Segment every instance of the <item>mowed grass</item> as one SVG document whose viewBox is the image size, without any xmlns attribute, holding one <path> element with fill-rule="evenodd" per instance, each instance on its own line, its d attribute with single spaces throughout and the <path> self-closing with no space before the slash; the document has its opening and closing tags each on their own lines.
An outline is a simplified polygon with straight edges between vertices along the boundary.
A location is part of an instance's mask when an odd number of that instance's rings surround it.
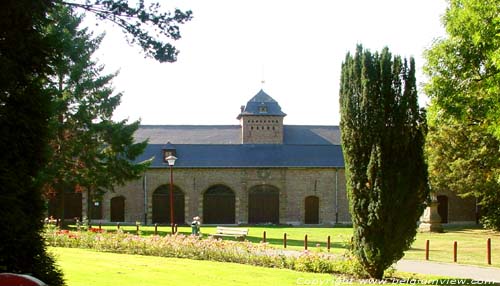
<svg viewBox="0 0 500 286">
<path fill-rule="evenodd" d="M 328 274 L 320 274 L 306 273 L 282 269 L 275 269 L 237 264 L 161 257 L 105 253 L 82 249 L 62 248 L 50 247 L 49 251 L 54 254 L 57 262 L 64 274 L 67 284 L 71 286 L 97 286 L 118 285 L 122 286 L 179 285 L 233 286 L 238 285 L 296 285 L 302 281 L 332 281 L 334 277 Z"/>
<path fill-rule="evenodd" d="M 96 252 L 92 250 L 82 249 L 50 247 L 49 252 L 53 254 L 58 265 L 63 272 L 67 285 L 74 286 L 106 286 L 110 285 L 131 286 L 167 285 L 212 286 L 263 285 L 271 286 L 276 285 L 366 285 L 374 281 L 362 280 L 350 280 L 351 278 L 326 274 L 308 273 L 282 269 L 267 268 L 240 264 L 184 259 Z M 429 280 L 438 279 L 442 277 L 403 273 L 396 273 L 397 280 L 404 279 L 412 279 Z M 392 285 L 392 280 L 388 280 L 384 285 Z"/>
<path fill-rule="evenodd" d="M 457 259 L 458 264 L 470 264 L 474 265 L 500 267 L 500 233 L 475 227 L 466 227 L 453 226 L 445 228 L 445 233 L 419 233 L 416 240 L 413 244 L 411 249 L 407 252 L 404 259 L 425 260 L 425 250 L 426 240 L 430 240 L 429 257 L 431 261 L 436 261 L 453 263 L 453 244 L 456 240 L 458 244 Z M 487 238 L 491 238 L 491 253 L 492 265 L 488 265 L 486 257 L 487 242 Z"/>
<path fill-rule="evenodd" d="M 417 237 L 410 250 L 406 252 L 404 259 L 425 260 L 425 240 L 430 239 L 430 261 L 453 262 L 453 242 L 458 241 L 458 263 L 487 266 L 486 255 L 486 240 L 491 237 L 492 267 L 500 267 L 500 233 L 483 229 L 477 226 L 447 226 L 444 233 L 418 233 Z M 313 251 L 320 251 L 327 252 L 327 237 L 330 236 L 331 242 L 330 252 L 336 254 L 342 254 L 348 246 L 352 233 L 352 227 L 312 227 L 253 226 L 241 228 L 249 228 L 247 239 L 255 243 L 263 241 L 263 232 L 266 231 L 266 242 L 277 248 L 283 248 L 283 241 L 284 233 L 287 233 L 287 249 L 294 250 L 304 250 L 304 235 L 308 235 L 308 250 Z M 204 236 L 215 233 L 216 227 L 212 226 L 202 226 L 201 230 Z M 154 233 L 154 226 L 141 226 L 141 234 L 150 235 Z M 170 233 L 170 226 L 158 226 L 159 235 L 166 235 Z M 179 227 L 178 232 L 185 234 L 191 234 L 191 227 Z M 136 226 L 121 226 L 126 231 L 136 233 Z M 116 230 L 116 226 L 102 226 L 110 231 Z"/>
</svg>

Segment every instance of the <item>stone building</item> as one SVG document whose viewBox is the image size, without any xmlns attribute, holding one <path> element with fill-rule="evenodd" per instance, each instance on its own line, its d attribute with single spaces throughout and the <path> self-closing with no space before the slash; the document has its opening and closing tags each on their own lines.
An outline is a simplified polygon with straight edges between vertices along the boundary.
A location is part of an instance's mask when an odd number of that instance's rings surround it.
<svg viewBox="0 0 500 286">
<path fill-rule="evenodd" d="M 351 223 L 348 207 L 343 157 L 340 142 L 340 132 L 337 126 L 284 125 L 285 114 L 275 100 L 261 90 L 242 107 L 238 116 L 239 125 L 198 125 L 194 126 L 158 125 L 142 125 L 134 135 L 138 141 L 149 139 L 149 145 L 138 161 L 153 158 L 151 166 L 141 179 L 116 188 L 115 192 L 108 192 L 101 202 L 89 202 L 85 196 L 72 194 L 76 207 L 73 215 L 88 216 L 87 208 L 81 208 L 89 204 L 93 221 L 170 224 L 169 194 L 170 182 L 170 167 L 163 161 L 166 156 L 173 155 L 178 158 L 173 169 L 174 217 L 177 224 L 189 223 L 193 216 L 200 216 L 204 224 L 324 224 Z M 474 205 L 457 203 L 462 209 L 454 207 L 441 207 L 441 211 L 446 211 L 446 219 L 450 221 L 474 221 Z M 455 204 L 456 196 L 443 194 L 441 200 L 450 197 Z"/>
</svg>

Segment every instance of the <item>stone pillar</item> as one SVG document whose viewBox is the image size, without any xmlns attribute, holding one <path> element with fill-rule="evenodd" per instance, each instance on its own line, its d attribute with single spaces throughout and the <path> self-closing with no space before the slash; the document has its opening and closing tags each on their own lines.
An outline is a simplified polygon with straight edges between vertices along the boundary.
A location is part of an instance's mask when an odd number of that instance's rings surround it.
<svg viewBox="0 0 500 286">
<path fill-rule="evenodd" d="M 441 219 L 438 213 L 437 208 L 439 204 L 435 195 L 432 195 L 430 204 L 428 205 L 420 219 L 421 222 L 419 226 L 419 231 L 424 232 L 443 232 L 443 228 L 441 224 Z"/>
</svg>

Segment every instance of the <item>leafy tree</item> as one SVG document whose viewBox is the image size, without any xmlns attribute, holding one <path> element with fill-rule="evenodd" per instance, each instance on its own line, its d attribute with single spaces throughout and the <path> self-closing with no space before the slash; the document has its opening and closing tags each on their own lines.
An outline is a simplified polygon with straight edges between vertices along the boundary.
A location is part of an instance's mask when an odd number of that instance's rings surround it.
<svg viewBox="0 0 500 286">
<path fill-rule="evenodd" d="M 130 43 L 136 43 L 142 47 L 147 56 L 152 57 L 161 62 L 174 62 L 177 60 L 178 50 L 168 40 L 177 40 L 181 38 L 179 25 L 191 20 L 192 16 L 192 12 L 175 9 L 174 13 L 168 12 L 161 12 L 159 3 L 153 3 L 146 6 L 143 0 L 139 0 L 135 7 L 128 4 L 128 0 L 87 0 L 84 4 L 68 1 L 61 1 L 59 2 L 71 7 L 81 9 L 94 14 L 100 19 L 110 21 L 120 27 L 125 32 Z"/>
<path fill-rule="evenodd" d="M 54 75 L 49 63 L 57 54 L 60 42 L 56 39 L 46 37 L 46 28 L 50 20 L 45 16 L 58 4 L 63 4 L 61 0 L 3 0 L 0 5 L 0 148 L 0 205 L 0 265 L 0 271 L 32 274 L 50 285 L 61 285 L 63 281 L 60 272 L 54 267 L 52 258 L 46 253 L 45 246 L 40 233 L 43 228 L 44 204 L 40 184 L 35 179 L 49 158 L 49 122 L 53 115 L 52 96 L 44 86 L 50 76 Z M 136 39 L 147 55 L 153 57 L 162 62 L 174 62 L 178 52 L 165 43 L 176 39 L 176 37 L 162 39 L 151 32 L 156 27 L 161 30 L 178 31 L 177 25 L 189 20 L 192 12 L 176 13 L 171 21 L 164 21 L 170 14 L 161 14 L 157 9 L 146 9 L 139 1 L 139 6 L 126 12 L 121 11 L 128 6 L 126 1 L 105 1 L 95 0 L 85 2 L 88 12 L 92 6 L 100 7 L 103 16 L 106 12 L 109 17 L 100 17 L 112 20 L 122 17 L 127 20 L 118 23 L 130 36 L 132 42 Z M 70 7 L 77 8 L 78 4 L 68 3 Z M 147 26 L 137 25 L 136 19 Z"/>
<path fill-rule="evenodd" d="M 475 124 L 484 124 L 490 132 L 500 139 L 500 78 L 500 37 L 498 36 L 500 23 L 500 6 L 498 0 L 448 0 L 449 6 L 443 19 L 448 36 L 435 42 L 425 54 L 427 61 L 425 68 L 426 73 L 430 76 L 430 80 L 425 87 L 425 91 L 431 98 L 433 103 L 445 112 L 460 121 Z"/>
<path fill-rule="evenodd" d="M 64 192 L 68 190 L 87 191 L 89 202 L 99 199 L 107 190 L 113 190 L 114 186 L 136 178 L 148 167 L 147 162 L 140 164 L 130 163 L 143 152 L 148 142 L 134 143 L 133 134 L 138 129 L 139 121 L 129 125 L 126 121 L 115 122 L 111 119 L 113 112 L 120 102 L 121 93 L 114 95 L 111 83 L 114 75 L 102 75 L 103 67 L 98 65 L 91 57 L 98 48 L 103 36 L 95 37 L 85 29 L 79 29 L 82 18 L 73 14 L 67 7 L 62 7 L 49 15 L 49 19 L 56 24 L 47 27 L 47 37 L 61 40 L 61 49 L 50 63 L 55 75 L 49 78 L 46 86 L 50 94 L 56 95 L 53 99 L 55 111 L 50 121 L 51 139 L 51 157 L 48 164 L 43 170 L 40 177 L 49 195 L 56 195 L 61 199 L 60 212 L 64 211 Z"/>
<path fill-rule="evenodd" d="M 434 191 L 447 190 L 455 191 L 464 196 L 477 197 L 482 208 L 483 222 L 487 227 L 500 229 L 500 187 L 500 174 L 498 170 L 500 127 L 500 37 L 498 37 L 500 21 L 500 6 L 498 0 L 449 0 L 449 6 L 443 18 L 447 33 L 446 37 L 435 42 L 425 54 L 427 61 L 424 71 L 431 77 L 424 89 L 431 99 L 432 110 L 431 125 L 427 150 L 432 178 L 431 182 Z M 439 140 L 447 140 L 454 143 L 443 147 Z"/>
<path fill-rule="evenodd" d="M 429 132 L 427 137 L 426 150 L 429 166 L 429 180 L 434 191 L 454 190 L 462 196 L 476 198 L 481 208 L 481 222 L 488 228 L 500 230 L 500 198 L 499 194 L 500 184 L 498 180 L 500 176 L 500 141 L 488 131 L 484 125 L 476 124 L 468 124 L 448 116 L 433 104 L 429 111 Z"/>
<path fill-rule="evenodd" d="M 385 270 L 402 257 L 415 238 L 418 219 L 423 211 L 428 194 L 427 177 L 427 169 L 424 159 L 424 139 L 426 130 L 425 113 L 418 108 L 414 59 L 410 59 L 409 63 L 398 56 L 393 57 L 386 47 L 379 53 L 373 53 L 358 46 L 354 55 L 348 53 L 342 66 L 340 93 L 342 146 L 345 158 L 347 186 L 354 230 L 353 239 L 353 252 L 370 276 L 378 279 L 382 278 Z"/>
</svg>

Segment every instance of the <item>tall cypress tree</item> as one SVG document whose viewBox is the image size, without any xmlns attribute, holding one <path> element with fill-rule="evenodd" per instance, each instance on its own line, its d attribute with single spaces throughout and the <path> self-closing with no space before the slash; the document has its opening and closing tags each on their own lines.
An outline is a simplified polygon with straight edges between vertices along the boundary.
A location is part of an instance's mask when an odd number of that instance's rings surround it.
<svg viewBox="0 0 500 286">
<path fill-rule="evenodd" d="M 353 252 L 370 276 L 378 279 L 382 278 L 385 270 L 395 262 L 401 259 L 415 238 L 418 220 L 424 209 L 424 203 L 428 195 L 427 170 L 424 158 L 424 143 L 426 128 L 425 113 L 418 108 L 415 72 L 415 64 L 412 57 L 409 62 L 399 56 L 392 56 L 387 47 L 379 53 L 373 53 L 358 46 L 354 55 L 348 53 L 342 66 L 340 93 L 341 117 L 340 127 L 346 167 L 347 185 L 350 207 L 354 229 L 353 240 Z"/>
</svg>

